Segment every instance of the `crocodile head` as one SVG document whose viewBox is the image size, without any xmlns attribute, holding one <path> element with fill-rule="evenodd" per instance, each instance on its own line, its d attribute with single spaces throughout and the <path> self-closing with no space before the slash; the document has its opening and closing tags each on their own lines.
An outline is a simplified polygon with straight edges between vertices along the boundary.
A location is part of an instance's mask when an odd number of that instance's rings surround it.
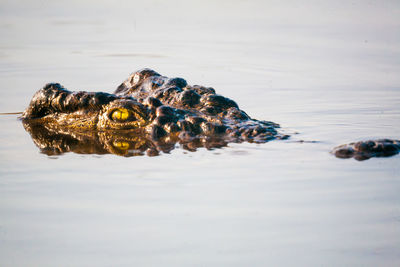
<svg viewBox="0 0 400 267">
<path fill-rule="evenodd" d="M 22 119 L 25 128 L 31 135 L 37 145 L 47 151 L 55 144 L 54 149 L 58 151 L 82 151 L 76 144 L 81 143 L 86 145 L 84 151 L 91 151 L 86 144 L 93 144 L 93 147 L 103 147 L 105 151 L 112 151 L 110 147 L 129 150 L 138 146 L 151 154 L 155 151 L 167 152 L 177 143 L 181 144 L 184 148 L 192 151 L 199 147 L 211 148 L 224 146 L 230 142 L 249 142 L 264 143 L 277 138 L 283 139 L 289 137 L 278 133 L 279 124 L 268 121 L 262 121 L 250 118 L 233 100 L 217 94 L 213 88 L 195 85 L 189 86 L 183 78 L 168 78 L 148 69 L 144 69 L 134 73 L 124 82 L 117 89 L 113 94 L 98 92 L 69 91 L 57 83 L 48 84 L 34 95 L 28 107 L 22 115 Z M 138 138 L 146 142 L 137 142 Z"/>
</svg>

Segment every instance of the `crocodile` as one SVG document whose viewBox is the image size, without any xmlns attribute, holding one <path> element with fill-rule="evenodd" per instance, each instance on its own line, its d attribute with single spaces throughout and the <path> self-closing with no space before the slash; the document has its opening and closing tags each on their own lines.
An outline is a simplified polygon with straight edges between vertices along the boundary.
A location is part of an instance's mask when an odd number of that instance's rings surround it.
<svg viewBox="0 0 400 267">
<path fill-rule="evenodd" d="M 70 91 L 57 83 L 49 83 L 35 93 L 29 105 L 21 116 L 24 127 L 31 135 L 35 143 L 44 154 L 57 155 L 67 152 L 90 154 L 103 154 L 110 153 L 125 156 L 146 155 L 153 156 L 170 152 L 179 144 L 183 149 L 194 151 L 201 146 L 210 149 L 223 147 L 232 142 L 264 143 L 276 139 L 286 139 L 290 136 L 279 131 L 279 123 L 251 118 L 245 111 L 241 110 L 236 102 L 215 92 L 215 88 L 196 85 L 189 85 L 184 78 L 169 78 L 147 68 L 132 73 L 113 93 L 98 92 Z M 400 152 L 400 141 L 383 139 L 365 141 L 339 146 L 331 152 L 339 158 L 348 158 L 353 157 L 358 160 L 363 160 L 371 157 L 390 156 Z"/>
</svg>

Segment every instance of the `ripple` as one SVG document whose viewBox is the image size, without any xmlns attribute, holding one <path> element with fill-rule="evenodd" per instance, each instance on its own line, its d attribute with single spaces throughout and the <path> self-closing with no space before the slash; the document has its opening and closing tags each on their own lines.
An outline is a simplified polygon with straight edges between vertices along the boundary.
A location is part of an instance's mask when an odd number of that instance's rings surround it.
<svg viewBox="0 0 400 267">
<path fill-rule="evenodd" d="M 135 57 L 152 58 L 163 58 L 167 56 L 158 54 L 134 53 L 112 53 L 114 54 L 110 54 L 100 55 L 100 57 Z"/>
</svg>

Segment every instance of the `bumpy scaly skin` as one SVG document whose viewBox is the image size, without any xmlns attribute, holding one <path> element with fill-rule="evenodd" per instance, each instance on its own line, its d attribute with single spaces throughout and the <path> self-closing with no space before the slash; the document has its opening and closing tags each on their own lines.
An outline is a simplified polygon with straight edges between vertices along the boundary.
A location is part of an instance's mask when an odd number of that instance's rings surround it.
<svg viewBox="0 0 400 267">
<path fill-rule="evenodd" d="M 354 158 L 357 160 L 364 160 L 368 159 L 372 157 L 386 157 L 395 155 L 400 152 L 400 140 L 380 139 L 382 140 L 375 140 L 361 141 L 343 145 L 336 147 L 332 152 L 336 157 L 341 158 Z"/>
<path fill-rule="evenodd" d="M 28 107 L 23 114 L 22 118 L 25 122 L 30 121 L 45 124 L 51 127 L 56 127 L 63 126 L 71 129 L 82 130 L 113 129 L 130 129 L 143 127 L 149 123 L 148 118 L 148 109 L 131 97 L 121 97 L 111 94 L 99 92 L 71 92 L 62 87 L 60 84 L 48 84 L 34 95 Z M 124 108 L 130 110 L 134 119 L 122 123 L 114 121 L 110 119 L 110 113 L 119 108 Z"/>
<path fill-rule="evenodd" d="M 134 73 L 125 81 L 119 86 L 115 92 L 116 96 L 131 96 L 148 106 L 152 111 L 155 110 L 156 118 L 152 121 L 151 129 L 159 134 L 163 135 L 165 130 L 168 134 L 172 131 L 182 131 L 181 137 L 187 136 L 206 135 L 204 136 L 226 135 L 227 139 L 238 142 L 244 141 L 255 142 L 264 142 L 276 138 L 287 138 L 277 133 L 276 129 L 280 126 L 272 122 L 260 121 L 250 118 L 244 111 L 240 110 L 237 104 L 232 100 L 217 94 L 213 88 L 195 85 L 190 87 L 183 78 L 170 78 L 162 76 L 153 70 L 149 69 L 144 69 Z"/>
<path fill-rule="evenodd" d="M 174 148 L 176 143 L 181 143 L 186 150 L 194 150 L 199 147 L 209 148 L 226 146 L 228 142 L 241 142 L 245 141 L 263 143 L 276 138 L 283 139 L 289 137 L 276 132 L 279 125 L 271 122 L 252 119 L 233 101 L 216 93 L 213 88 L 194 85 L 190 86 L 183 78 L 169 78 L 161 75 L 150 69 L 144 69 L 134 73 L 111 94 L 99 92 L 72 92 L 55 83 L 47 85 L 36 93 L 22 116 L 25 129 L 30 132 L 36 144 L 49 154 L 53 153 L 57 154 L 69 151 L 84 151 L 76 144 L 81 143 L 91 144 L 85 151 L 90 151 L 93 147 L 102 148 L 95 150 L 102 154 L 102 149 L 111 153 L 115 153 L 108 144 L 112 143 L 116 149 L 136 150 L 139 142 L 142 151 L 150 155 L 155 155 L 157 151 L 169 152 Z M 125 151 L 117 154 L 131 155 Z"/>
<path fill-rule="evenodd" d="M 99 92 L 70 92 L 58 84 L 49 84 L 37 92 L 22 116 L 24 126 L 42 152 L 52 156 L 71 151 L 78 153 L 94 153 L 98 154 L 111 153 L 126 156 L 141 155 L 145 153 L 150 156 L 157 155 L 161 152 L 167 153 L 174 149 L 178 142 L 185 150 L 195 151 L 199 146 L 209 149 L 226 146 L 230 142 L 251 142 L 264 143 L 274 139 L 284 139 L 289 136 L 278 133 L 279 125 L 272 122 L 252 119 L 232 100 L 217 94 L 213 88 L 195 85 L 191 86 L 182 78 L 167 78 L 150 69 L 143 69 L 134 73 L 111 94 Z M 386 140 L 366 141 L 339 146 L 331 152 L 341 159 L 353 157 L 359 161 L 373 157 L 389 156 L 399 153 L 400 148 L 399 141 Z"/>
</svg>

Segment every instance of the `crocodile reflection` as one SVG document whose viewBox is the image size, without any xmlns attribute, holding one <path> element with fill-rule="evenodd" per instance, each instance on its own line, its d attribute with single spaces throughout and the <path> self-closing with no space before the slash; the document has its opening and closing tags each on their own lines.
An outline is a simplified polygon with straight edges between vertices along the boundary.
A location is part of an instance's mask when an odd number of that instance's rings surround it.
<svg viewBox="0 0 400 267">
<path fill-rule="evenodd" d="M 156 140 L 151 139 L 139 131 L 126 130 L 110 131 L 94 131 L 90 132 L 86 131 L 72 131 L 69 129 L 56 127 L 50 128 L 38 123 L 24 121 L 23 125 L 25 129 L 31 136 L 33 141 L 43 154 L 50 156 L 54 156 L 61 155 L 68 152 L 73 152 L 79 154 L 96 154 L 100 155 L 109 154 L 113 154 L 126 157 L 147 155 L 148 156 L 156 156 L 161 153 L 169 153 L 178 146 L 183 149 L 194 152 L 199 148 L 203 147 L 209 150 L 226 146 L 228 143 L 222 138 L 208 138 L 207 140 L 198 138 L 192 138 L 184 140 L 177 137 L 168 137 Z"/>
</svg>

